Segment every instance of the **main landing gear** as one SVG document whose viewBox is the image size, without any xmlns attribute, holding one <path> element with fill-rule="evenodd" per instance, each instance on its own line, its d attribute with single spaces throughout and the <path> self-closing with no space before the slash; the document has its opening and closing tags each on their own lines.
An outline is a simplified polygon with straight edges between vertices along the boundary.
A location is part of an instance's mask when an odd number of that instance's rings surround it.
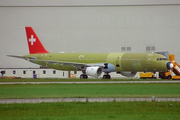
<svg viewBox="0 0 180 120">
<path fill-rule="evenodd" d="M 103 74 L 103 79 L 111 79 L 111 76 L 107 73 L 106 72 L 104 76 Z M 88 76 L 85 74 L 81 74 L 80 77 L 80 79 L 88 79 Z"/>
<path fill-rule="evenodd" d="M 88 76 L 85 74 L 81 74 L 80 77 L 80 79 L 88 79 Z"/>
<path fill-rule="evenodd" d="M 103 79 L 111 79 L 111 77 L 107 72 L 104 76 L 103 74 Z"/>
</svg>

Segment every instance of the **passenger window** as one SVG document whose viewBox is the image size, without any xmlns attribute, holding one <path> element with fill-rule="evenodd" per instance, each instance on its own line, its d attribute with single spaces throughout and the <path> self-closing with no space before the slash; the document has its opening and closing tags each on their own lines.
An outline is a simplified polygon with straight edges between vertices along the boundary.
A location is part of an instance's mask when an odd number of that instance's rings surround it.
<svg viewBox="0 0 180 120">
<path fill-rule="evenodd" d="M 16 74 L 16 72 L 17 71 L 13 70 L 13 74 Z"/>
<path fill-rule="evenodd" d="M 23 71 L 23 74 L 26 74 L 26 71 Z"/>
</svg>

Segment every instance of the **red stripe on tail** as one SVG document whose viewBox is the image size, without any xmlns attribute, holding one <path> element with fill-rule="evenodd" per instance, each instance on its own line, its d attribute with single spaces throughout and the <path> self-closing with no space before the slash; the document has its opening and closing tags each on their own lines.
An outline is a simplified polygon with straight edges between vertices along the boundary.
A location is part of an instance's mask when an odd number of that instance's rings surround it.
<svg viewBox="0 0 180 120">
<path fill-rule="evenodd" d="M 29 49 L 29 53 L 31 54 L 44 53 L 49 53 L 44 47 L 34 31 L 31 27 L 25 27 L 26 31 L 28 45 Z"/>
</svg>

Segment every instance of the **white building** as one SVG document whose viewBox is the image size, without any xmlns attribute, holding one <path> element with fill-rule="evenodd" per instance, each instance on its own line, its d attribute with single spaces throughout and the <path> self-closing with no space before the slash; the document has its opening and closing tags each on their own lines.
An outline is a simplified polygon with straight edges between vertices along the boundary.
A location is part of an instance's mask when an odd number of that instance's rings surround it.
<svg viewBox="0 0 180 120">
<path fill-rule="evenodd" d="M 5 71 L 5 74 L 4 72 L 3 77 L 10 78 L 20 77 L 21 78 L 62 78 L 69 79 L 67 78 L 75 79 L 79 79 L 79 77 L 82 73 L 81 72 L 67 71 L 62 71 L 51 69 L 34 68 L 6 68 L 2 69 L 1 67 L 0 71 Z M 114 72 L 115 73 L 110 73 L 110 74 L 112 77 L 112 79 L 122 78 L 126 78 L 124 77 L 119 74 L 117 74 Z M 133 78 L 139 78 L 139 74 L 138 74 Z M 94 77 L 89 76 L 90 79 L 94 79 Z M 103 72 L 100 77 L 98 78 L 102 78 L 103 76 Z M 1 76 L 2 78 L 2 73 Z"/>
<path fill-rule="evenodd" d="M 49 69 L 33 68 L 6 68 L 8 69 L 3 68 L 5 69 L 0 69 L 0 71 L 5 71 L 4 78 L 5 76 L 8 77 L 14 77 L 29 78 L 69 78 L 70 76 L 69 72 L 66 72 L 57 70 Z"/>
</svg>

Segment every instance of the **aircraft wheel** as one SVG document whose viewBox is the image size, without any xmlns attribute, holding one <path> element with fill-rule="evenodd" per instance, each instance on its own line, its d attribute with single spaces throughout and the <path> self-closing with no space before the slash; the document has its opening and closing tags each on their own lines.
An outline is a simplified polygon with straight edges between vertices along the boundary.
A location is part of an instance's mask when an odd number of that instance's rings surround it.
<svg viewBox="0 0 180 120">
<path fill-rule="evenodd" d="M 111 76 L 109 75 L 103 75 L 103 79 L 111 79 Z"/>
<path fill-rule="evenodd" d="M 83 76 L 85 77 L 83 78 L 88 79 L 88 76 L 86 75 Z"/>
<path fill-rule="evenodd" d="M 169 81 L 171 78 L 170 74 L 167 78 Z"/>
<path fill-rule="evenodd" d="M 87 79 L 89 77 L 87 75 L 81 74 L 80 77 L 80 79 Z"/>
<path fill-rule="evenodd" d="M 83 74 L 81 74 L 80 77 L 80 79 L 83 79 Z"/>
<path fill-rule="evenodd" d="M 111 79 L 111 76 L 109 75 L 107 75 L 107 79 Z"/>
<path fill-rule="evenodd" d="M 105 75 L 103 75 L 103 79 L 107 79 L 107 76 Z"/>
</svg>

